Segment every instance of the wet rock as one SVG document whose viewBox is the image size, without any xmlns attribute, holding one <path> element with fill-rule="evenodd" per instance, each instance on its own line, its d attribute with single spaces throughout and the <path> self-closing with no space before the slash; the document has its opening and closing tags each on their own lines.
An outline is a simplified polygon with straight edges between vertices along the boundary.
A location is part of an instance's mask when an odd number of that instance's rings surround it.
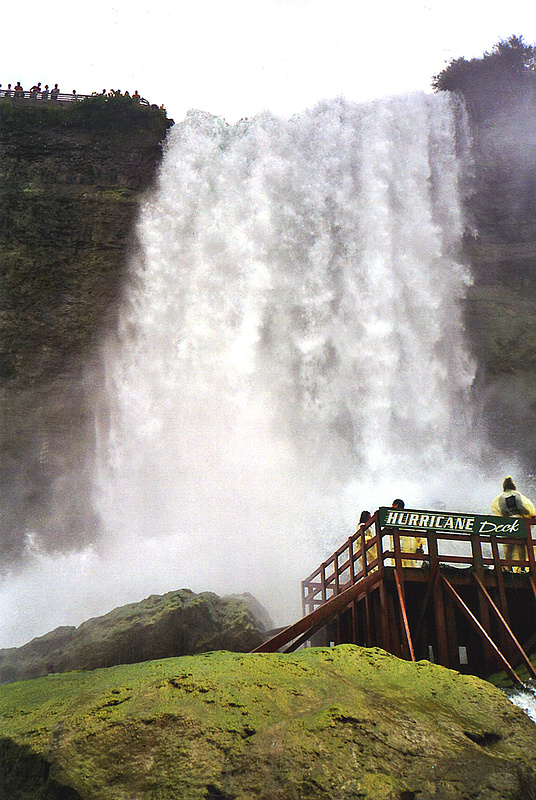
<svg viewBox="0 0 536 800">
<path fill-rule="evenodd" d="M 230 799 L 297 800 L 518 800 L 536 797 L 536 726 L 496 688 L 481 680 L 425 662 L 409 663 L 378 650 L 342 645 L 332 649 L 310 648 L 291 655 L 213 653 L 81 673 L 68 673 L 0 688 L 0 781 L 11 800 L 37 795 L 44 762 L 49 780 L 82 800 L 151 800 L 185 800 Z M 10 780 L 13 761 L 18 763 L 18 780 L 25 774 L 20 765 L 27 764 L 26 779 L 36 792 L 29 796 L 26 784 Z"/>
<path fill-rule="evenodd" d="M 117 608 L 104 616 L 88 620 L 77 627 L 61 627 L 20 647 L 0 651 L 0 683 L 12 682 L 70 670 L 85 670 L 215 650 L 250 651 L 264 640 L 271 623 L 266 612 L 250 594 L 223 597 L 207 592 L 199 594 L 183 589 L 160 596 L 153 595 L 142 601 Z"/>
</svg>

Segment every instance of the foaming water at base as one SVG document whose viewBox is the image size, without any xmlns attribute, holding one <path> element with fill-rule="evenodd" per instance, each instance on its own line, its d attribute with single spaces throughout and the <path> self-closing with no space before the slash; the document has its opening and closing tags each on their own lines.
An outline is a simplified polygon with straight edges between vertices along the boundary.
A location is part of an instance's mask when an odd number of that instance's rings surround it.
<svg viewBox="0 0 536 800">
<path fill-rule="evenodd" d="M 535 724 L 536 722 L 536 684 L 533 682 L 528 682 L 523 689 L 508 690 L 507 694 L 511 702 L 526 713 Z"/>
</svg>

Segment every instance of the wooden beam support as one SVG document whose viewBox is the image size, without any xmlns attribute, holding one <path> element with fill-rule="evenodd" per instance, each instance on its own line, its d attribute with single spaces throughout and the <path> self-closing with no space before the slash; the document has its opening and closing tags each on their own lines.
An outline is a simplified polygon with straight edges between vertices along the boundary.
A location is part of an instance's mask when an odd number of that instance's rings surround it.
<svg viewBox="0 0 536 800">
<path fill-rule="evenodd" d="M 318 608 L 292 625 L 288 627 L 257 647 L 252 652 L 256 653 L 269 652 L 275 652 L 298 637 L 316 627 L 319 622 L 325 624 L 342 611 L 355 599 L 366 592 L 375 584 L 383 580 L 383 572 L 379 569 L 338 595 L 335 595 Z"/>
<path fill-rule="evenodd" d="M 404 628 L 408 648 L 411 659 L 414 663 L 416 661 L 415 656 L 412 639 L 409 626 L 405 602 L 405 596 L 398 572 L 398 569 L 395 569 L 395 579 Z"/>
<path fill-rule="evenodd" d="M 445 612 L 441 580 L 437 542 L 437 537 L 435 532 L 430 532 L 429 539 L 429 552 L 433 586 L 434 609 L 436 628 L 436 637 L 438 649 L 438 659 L 440 664 L 446 667 L 450 667 L 446 627 Z"/>
<path fill-rule="evenodd" d="M 496 615 L 504 629 L 507 633 L 532 678 L 536 680 L 536 670 L 529 658 L 513 633 L 510 627 L 491 597 L 477 574 L 473 574 L 482 594 Z"/>
<path fill-rule="evenodd" d="M 521 686 L 524 684 L 517 675 L 513 668 L 484 628 L 452 586 L 446 577 L 440 573 L 440 579 L 471 624 L 476 628 L 488 649 L 494 652 L 497 659 L 506 671 L 513 683 Z"/>
<path fill-rule="evenodd" d="M 504 579 L 501 565 L 497 539 L 497 536 L 492 536 L 491 541 L 492 553 L 494 561 L 494 572 L 497 584 L 503 617 L 509 622 L 509 614 L 504 583 Z"/>
</svg>

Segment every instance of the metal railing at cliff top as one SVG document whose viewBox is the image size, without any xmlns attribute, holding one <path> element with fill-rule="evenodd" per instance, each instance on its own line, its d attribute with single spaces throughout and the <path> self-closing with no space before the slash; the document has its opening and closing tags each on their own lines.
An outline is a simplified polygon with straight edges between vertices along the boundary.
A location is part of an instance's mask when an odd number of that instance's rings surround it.
<svg viewBox="0 0 536 800">
<path fill-rule="evenodd" d="M 0 88 L 0 99 L 7 99 L 16 102 L 21 101 L 43 103 L 67 103 L 84 100 L 93 97 L 101 97 L 106 98 L 119 97 L 128 97 L 141 105 L 150 106 L 149 101 L 144 98 L 138 98 L 128 95 L 117 94 L 113 92 L 107 94 L 97 93 L 92 93 L 91 95 L 74 93 L 54 93 L 41 90 L 37 92 L 33 92 L 28 90 L 16 91 L 13 89 L 6 89 Z"/>
</svg>

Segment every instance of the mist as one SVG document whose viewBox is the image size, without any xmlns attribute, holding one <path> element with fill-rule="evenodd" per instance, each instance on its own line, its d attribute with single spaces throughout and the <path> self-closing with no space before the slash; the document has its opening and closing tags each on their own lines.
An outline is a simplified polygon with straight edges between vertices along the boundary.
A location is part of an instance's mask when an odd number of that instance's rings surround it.
<svg viewBox="0 0 536 800">
<path fill-rule="evenodd" d="M 39 532 L 27 531 L 26 566 L 7 573 L 0 588 L 0 646 L 16 646 L 61 624 L 76 625 L 117 605 L 180 588 L 225 594 L 249 591 L 266 606 L 276 625 L 290 623 L 300 615 L 300 582 L 355 530 L 362 508 L 371 511 L 401 496 L 408 507 L 486 512 L 506 473 L 522 477 L 518 464 L 504 463 L 486 439 L 472 389 L 476 368 L 467 351 L 461 305 L 472 276 L 460 257 L 471 143 L 463 110 L 450 96 L 419 94 L 358 105 L 340 99 L 322 103 L 308 113 L 285 120 L 267 113 L 231 126 L 207 113 L 193 112 L 170 132 L 156 192 L 144 204 L 138 226 L 139 250 L 133 257 L 119 325 L 102 347 L 102 381 L 95 407 L 96 463 L 90 489 L 103 534 L 99 541 L 54 555 L 39 544 Z"/>
</svg>

